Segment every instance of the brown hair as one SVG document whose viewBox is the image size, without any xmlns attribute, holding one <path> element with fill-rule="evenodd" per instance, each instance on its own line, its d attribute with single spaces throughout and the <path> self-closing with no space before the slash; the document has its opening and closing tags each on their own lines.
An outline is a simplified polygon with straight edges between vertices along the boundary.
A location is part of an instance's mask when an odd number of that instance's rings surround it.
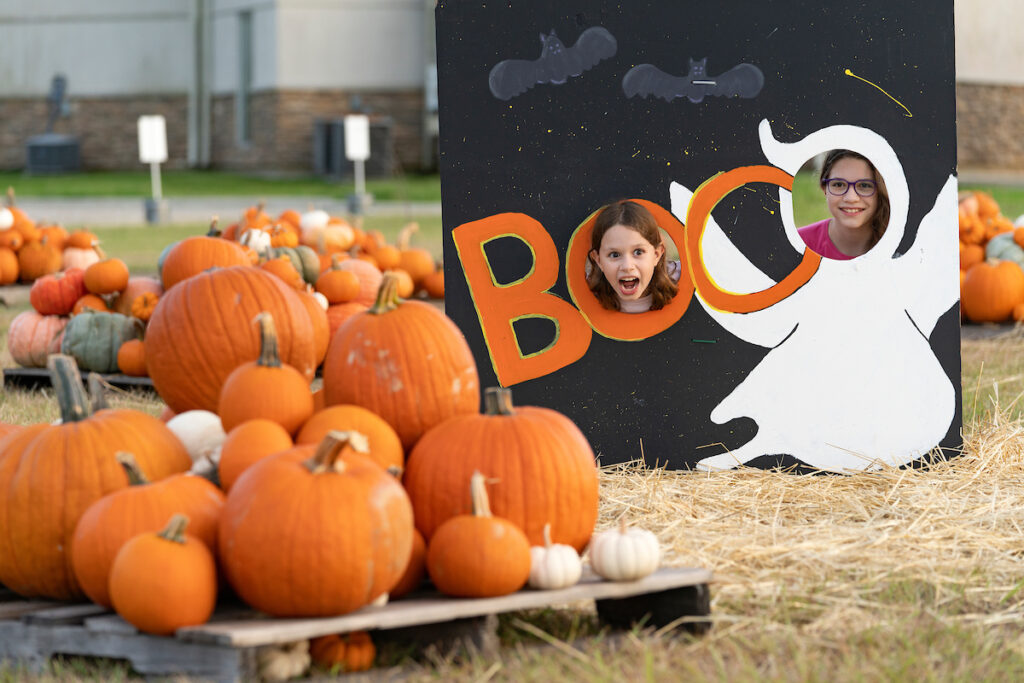
<svg viewBox="0 0 1024 683">
<path fill-rule="evenodd" d="M 602 207 L 597 214 L 592 232 L 591 251 L 588 255 L 591 268 L 588 278 L 588 286 L 605 309 L 620 310 L 620 301 L 614 290 L 593 258 L 593 252 L 598 252 L 605 233 L 614 226 L 621 225 L 635 231 L 651 244 L 656 247 L 664 244 L 656 219 L 646 208 L 635 202 L 628 200 L 620 200 Z M 658 310 L 668 304 L 677 293 L 678 287 L 672 280 L 668 273 L 664 252 L 655 267 L 651 280 L 643 296 L 650 294 L 652 298 L 651 310 Z"/>
<path fill-rule="evenodd" d="M 823 190 L 830 173 L 835 163 L 844 158 L 851 158 L 860 160 L 866 163 L 871 171 L 876 185 L 876 193 L 878 197 L 878 204 L 870 223 L 872 230 L 872 237 L 869 248 L 873 247 L 880 240 L 888 225 L 890 214 L 890 203 L 883 179 L 874 166 L 866 157 L 854 151 L 843 149 L 835 149 L 828 152 L 823 163 L 819 179 L 819 183 Z"/>
</svg>

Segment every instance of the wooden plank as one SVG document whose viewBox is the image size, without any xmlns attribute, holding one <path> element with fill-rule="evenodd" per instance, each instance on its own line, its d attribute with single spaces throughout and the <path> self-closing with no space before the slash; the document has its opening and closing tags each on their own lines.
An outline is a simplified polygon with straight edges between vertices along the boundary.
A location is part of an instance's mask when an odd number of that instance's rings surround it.
<svg viewBox="0 0 1024 683">
<path fill-rule="evenodd" d="M 713 579 L 709 570 L 690 568 L 664 568 L 639 581 L 629 582 L 604 581 L 591 573 L 586 574 L 577 585 L 565 589 L 546 591 L 526 589 L 510 595 L 484 599 L 461 599 L 432 594 L 422 597 L 405 598 L 381 607 L 366 607 L 349 615 L 311 619 L 269 619 L 257 621 L 215 621 L 201 626 L 179 629 L 177 637 L 189 641 L 245 647 L 282 643 L 333 633 L 361 630 L 387 629 L 450 621 L 455 619 L 535 608 L 590 599 L 623 598 L 688 586 L 707 584 Z"/>
<path fill-rule="evenodd" d="M 7 619 L 15 619 L 20 618 L 24 615 L 37 611 L 55 608 L 65 604 L 60 602 L 36 600 L 20 600 L 8 602 L 0 602 L 0 620 Z"/>
<path fill-rule="evenodd" d="M 89 631 L 115 634 L 130 635 L 138 633 L 138 629 L 124 620 L 123 618 L 116 614 L 109 614 L 84 619 L 84 627 Z"/>
<path fill-rule="evenodd" d="M 22 617 L 22 621 L 29 624 L 48 625 L 60 625 L 81 624 L 85 618 L 101 615 L 110 612 L 108 608 L 90 603 L 85 604 L 69 604 L 31 612 Z"/>
<path fill-rule="evenodd" d="M 3 386 L 8 387 L 19 387 L 29 389 L 51 388 L 49 371 L 45 368 L 4 368 L 3 373 Z M 109 374 L 100 374 L 104 381 L 118 388 L 155 392 L 151 379 L 147 377 L 135 377 L 122 374 L 111 373 Z M 81 371 L 83 382 L 87 382 L 88 371 Z"/>
</svg>

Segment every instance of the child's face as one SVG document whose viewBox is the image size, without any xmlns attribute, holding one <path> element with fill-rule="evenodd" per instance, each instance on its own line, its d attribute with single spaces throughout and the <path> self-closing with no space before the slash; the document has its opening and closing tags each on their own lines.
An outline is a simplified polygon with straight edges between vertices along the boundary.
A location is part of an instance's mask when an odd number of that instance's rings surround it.
<svg viewBox="0 0 1024 683">
<path fill-rule="evenodd" d="M 834 163 L 828 175 L 832 178 L 843 178 L 851 184 L 843 196 L 835 196 L 823 187 L 829 211 L 838 225 L 847 230 L 870 229 L 869 223 L 878 208 L 878 189 L 871 197 L 862 197 L 856 193 L 853 183 L 858 180 L 865 179 L 873 180 L 874 176 L 866 161 L 850 157 L 844 157 Z"/>
<path fill-rule="evenodd" d="M 642 297 L 652 279 L 655 267 L 664 253 L 664 246 L 660 244 L 656 246 L 647 241 L 639 232 L 623 225 L 616 225 L 605 231 L 598 251 L 590 251 L 599 269 L 621 300 L 635 300 Z"/>
</svg>

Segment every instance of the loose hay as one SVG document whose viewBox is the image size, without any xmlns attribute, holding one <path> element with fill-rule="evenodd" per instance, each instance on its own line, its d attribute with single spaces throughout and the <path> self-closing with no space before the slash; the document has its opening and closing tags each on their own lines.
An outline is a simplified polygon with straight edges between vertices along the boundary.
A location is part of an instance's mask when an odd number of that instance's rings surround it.
<svg viewBox="0 0 1024 683">
<path fill-rule="evenodd" d="M 885 469 L 850 475 L 803 476 L 746 468 L 708 474 L 643 467 L 641 461 L 602 468 L 599 528 L 612 527 L 620 517 L 655 532 L 663 544 L 665 565 L 706 567 L 714 572 L 712 618 L 731 632 L 751 625 L 760 631 L 796 627 L 805 635 L 834 639 L 923 612 L 969 623 L 997 624 L 1024 619 L 1024 443 L 1024 425 L 996 409 L 989 423 L 969 429 L 962 456 L 937 462 L 927 469 Z"/>
</svg>

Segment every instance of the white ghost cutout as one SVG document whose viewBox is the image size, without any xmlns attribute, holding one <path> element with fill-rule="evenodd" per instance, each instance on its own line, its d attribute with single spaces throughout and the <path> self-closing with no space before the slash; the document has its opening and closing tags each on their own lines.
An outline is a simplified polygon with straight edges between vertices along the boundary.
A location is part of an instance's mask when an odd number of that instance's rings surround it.
<svg viewBox="0 0 1024 683">
<path fill-rule="evenodd" d="M 853 149 L 871 160 L 886 182 L 891 205 L 890 224 L 873 250 L 848 262 L 823 258 L 814 276 L 789 297 L 759 312 L 734 313 L 715 310 L 697 293 L 701 306 L 726 330 L 745 341 L 772 349 L 752 371 L 709 415 L 717 425 L 746 415 L 757 423 L 758 433 L 744 445 L 699 461 L 698 468 L 706 470 L 730 469 L 765 454 L 790 454 L 811 467 L 832 471 L 870 470 L 884 465 L 901 466 L 923 456 L 943 439 L 954 417 L 956 392 L 927 341 L 937 321 L 959 298 L 956 216 L 958 184 L 951 174 L 920 226 L 914 243 L 906 254 L 892 258 L 904 234 L 909 204 L 909 191 L 903 169 L 893 149 L 880 135 L 861 127 L 843 125 L 824 128 L 791 145 L 774 140 L 767 120 L 759 128 L 762 149 L 770 163 L 793 175 L 807 159 L 833 148 Z M 722 289 L 740 293 L 756 292 L 775 284 L 731 243 L 710 216 L 701 242 L 705 265 Z M 791 192 L 780 189 L 781 218 L 790 243 L 801 253 L 806 249 L 793 221 Z M 683 222 L 693 192 L 674 182 L 670 188 L 673 213 Z"/>
</svg>

